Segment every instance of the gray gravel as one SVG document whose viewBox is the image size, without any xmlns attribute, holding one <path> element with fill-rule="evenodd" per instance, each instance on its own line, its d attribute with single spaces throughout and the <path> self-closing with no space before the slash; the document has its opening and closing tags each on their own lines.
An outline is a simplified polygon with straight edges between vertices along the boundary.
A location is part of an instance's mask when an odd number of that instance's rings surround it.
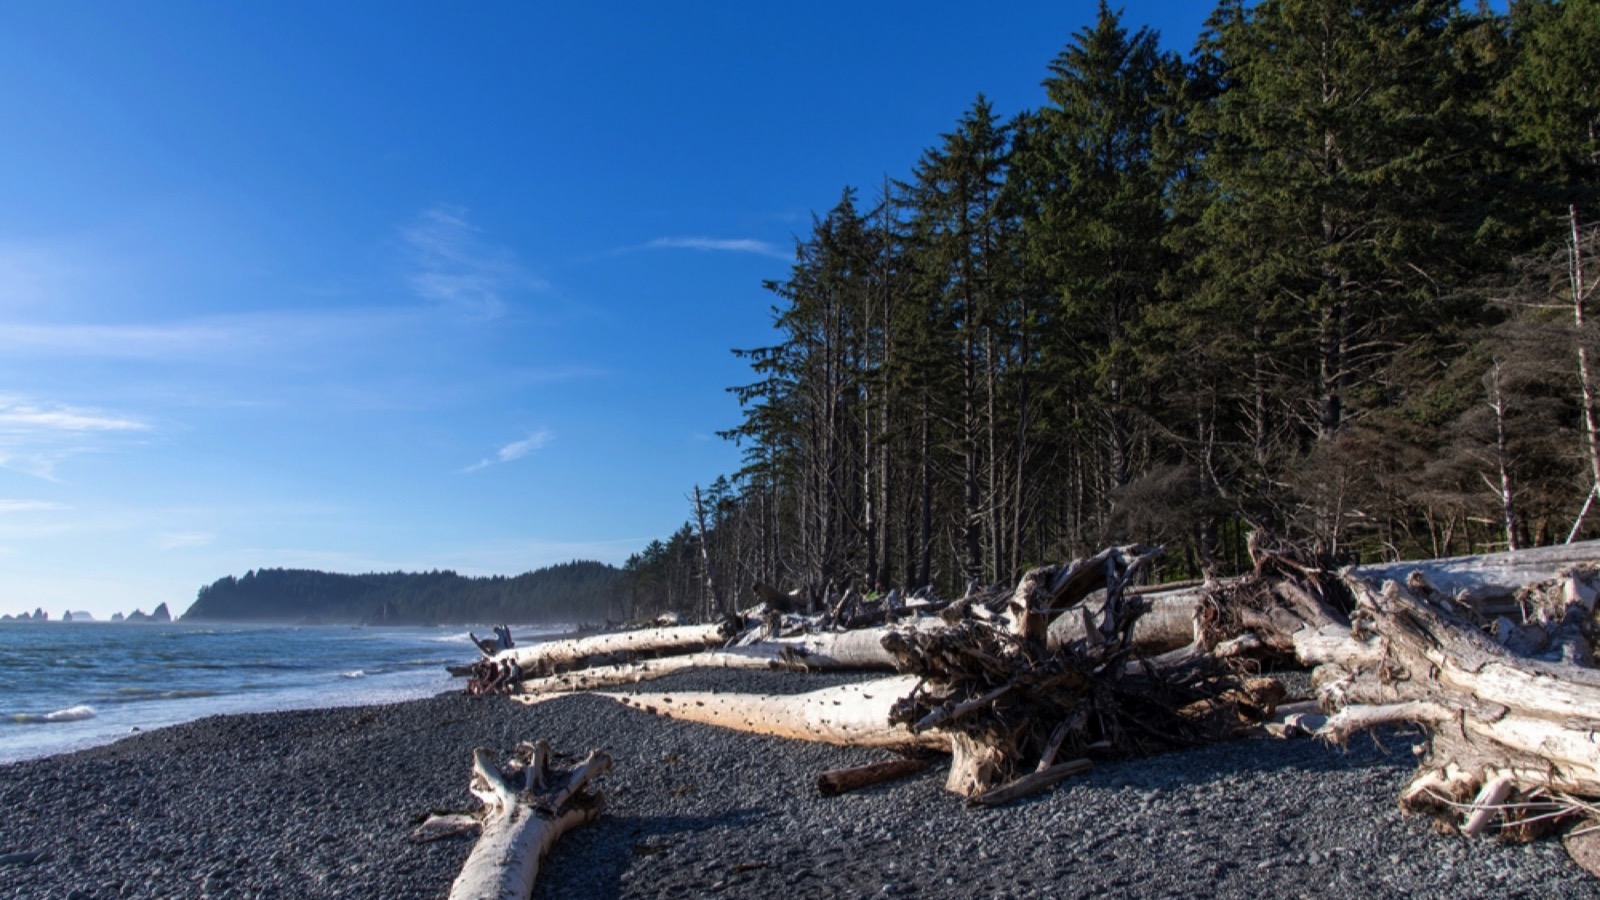
<svg viewBox="0 0 1600 900">
<path fill-rule="evenodd" d="M 1426 820 L 1400 817 L 1394 800 L 1411 770 L 1414 735 L 1393 733 L 1340 750 L 1309 741 L 1250 740 L 1132 762 L 1104 764 L 1050 793 L 998 810 L 969 810 L 943 789 L 940 767 L 911 779 L 827 800 L 816 795 L 814 777 L 825 769 L 883 759 L 883 754 L 752 736 L 653 717 L 592 696 L 569 696 L 528 708 L 503 699 L 448 696 L 387 706 L 217 717 L 135 736 L 94 750 L 0 767 L 0 853 L 47 851 L 41 863 L 0 865 L 0 898 L 340 897 L 443 898 L 471 846 L 466 838 L 413 846 L 408 832 L 431 809 L 470 809 L 467 781 L 473 746 L 509 751 L 518 740 L 543 737 L 575 757 L 599 746 L 615 754 L 617 769 L 602 782 L 608 813 L 595 824 L 568 834 L 545 863 L 536 898 L 819 896 L 998 897 L 1388 896 L 1433 897 L 1596 897 L 1600 884 L 1570 862 L 1556 841 L 1517 845 L 1434 834 Z M 719 671 L 687 673 L 656 683 L 660 689 L 806 690 L 848 678 Z"/>
</svg>

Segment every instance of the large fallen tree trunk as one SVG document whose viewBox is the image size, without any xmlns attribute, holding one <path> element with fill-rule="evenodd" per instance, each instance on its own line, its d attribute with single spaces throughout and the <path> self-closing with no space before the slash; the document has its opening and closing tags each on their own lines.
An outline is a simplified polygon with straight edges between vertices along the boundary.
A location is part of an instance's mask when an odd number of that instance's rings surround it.
<svg viewBox="0 0 1600 900">
<path fill-rule="evenodd" d="M 810 634 L 768 640 L 726 649 L 685 654 L 619 664 L 587 667 L 547 676 L 521 679 L 511 690 L 518 699 L 540 694 L 594 689 L 642 682 L 697 668 L 723 668 L 790 671 L 877 670 L 894 671 L 895 659 L 883 646 L 883 638 L 892 630 L 928 630 L 945 627 L 945 623 L 932 617 L 908 621 L 896 629 L 878 628 Z"/>
<path fill-rule="evenodd" d="M 918 678 L 907 676 L 892 677 L 791 695 L 765 695 L 699 692 L 603 694 L 623 704 L 661 716 L 767 735 L 851 746 L 880 747 L 904 751 L 920 749 L 947 750 L 951 742 L 943 734 L 919 733 L 890 722 L 890 711 L 899 700 L 917 687 Z"/>
<path fill-rule="evenodd" d="M 501 693 L 511 689 L 524 678 L 551 675 L 563 668 L 582 668 L 595 659 L 611 662 L 640 655 L 688 653 L 720 645 L 731 635 L 729 625 L 724 624 L 678 626 L 643 629 L 545 642 L 501 651 L 474 664 L 470 670 L 469 693 Z"/>
<path fill-rule="evenodd" d="M 787 654 L 769 647 L 700 652 L 629 663 L 590 667 L 554 675 L 523 679 L 514 690 L 512 697 L 520 701 L 546 694 L 598 689 L 648 681 L 695 668 L 719 668 L 792 671 L 801 672 L 830 667 L 828 658 L 813 658 L 794 653 Z"/>
<path fill-rule="evenodd" d="M 1516 611 L 1516 594 L 1524 585 L 1553 578 L 1560 571 L 1571 566 L 1600 560 L 1600 540 L 1568 544 L 1470 556 L 1430 560 L 1362 565 L 1349 570 L 1351 575 L 1375 585 L 1391 580 L 1403 583 L 1416 571 L 1436 590 L 1488 617 Z"/>
<path fill-rule="evenodd" d="M 1445 595 L 1480 623 L 1521 611 L 1517 593 L 1528 583 L 1548 579 L 1564 568 L 1600 558 L 1600 540 L 1507 552 L 1428 560 L 1362 565 L 1347 569 L 1345 574 L 1377 585 L 1386 580 L 1405 581 L 1417 572 L 1434 591 Z M 1134 593 L 1150 608 L 1136 621 L 1132 642 L 1136 656 L 1151 656 L 1185 647 L 1209 627 L 1214 636 L 1226 635 L 1227 629 L 1207 622 L 1206 600 L 1236 585 L 1261 582 L 1260 578 L 1229 578 L 1216 583 L 1149 588 Z M 1335 567 L 1294 561 L 1291 555 L 1253 546 L 1253 557 L 1264 574 L 1276 580 L 1292 579 L 1300 589 L 1314 588 L 1317 580 L 1332 581 Z M 1055 619 L 1049 630 L 1052 647 L 1083 638 L 1085 616 L 1098 616 L 1103 598 L 1092 598 Z M 1280 627 L 1284 640 L 1272 646 L 1283 655 L 1292 645 Z"/>
<path fill-rule="evenodd" d="M 480 748 L 474 752 L 471 792 L 481 800 L 481 834 L 450 891 L 449 900 L 524 900 L 531 894 L 542 859 L 565 831 L 593 820 L 601 813 L 602 797 L 587 790 L 589 782 L 611 769 L 611 757 L 597 750 L 571 772 L 555 773 L 550 769 L 550 751 L 547 742 L 521 745 L 517 756 L 503 769 L 497 766 L 490 752 Z M 439 831 L 426 822 L 419 832 Z"/>
</svg>

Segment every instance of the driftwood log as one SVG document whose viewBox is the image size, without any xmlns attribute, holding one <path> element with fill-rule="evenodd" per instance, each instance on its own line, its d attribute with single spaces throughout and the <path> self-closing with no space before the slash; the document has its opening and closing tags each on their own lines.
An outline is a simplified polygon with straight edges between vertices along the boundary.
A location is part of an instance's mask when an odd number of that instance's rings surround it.
<svg viewBox="0 0 1600 900">
<path fill-rule="evenodd" d="M 686 653 L 721 645 L 731 634 L 729 624 L 721 624 L 659 627 L 551 641 L 503 650 L 472 665 L 470 669 L 469 693 L 502 693 L 510 691 L 525 678 L 552 675 L 563 669 L 586 667 L 596 660 L 611 663 L 646 655 Z"/>
<path fill-rule="evenodd" d="M 950 740 L 942 734 L 916 732 L 890 721 L 890 712 L 899 699 L 915 689 L 918 679 L 911 676 L 893 676 L 882 679 L 792 695 L 767 695 L 701 692 L 602 694 L 622 704 L 660 716 L 762 734 L 848 746 L 880 747 L 900 751 L 949 750 Z"/>
<path fill-rule="evenodd" d="M 610 770 L 611 758 L 597 750 L 570 772 L 557 773 L 551 769 L 551 753 L 547 741 L 521 745 L 516 756 L 502 769 L 489 751 L 481 748 L 474 752 L 471 791 L 483 805 L 473 824 L 482 831 L 450 892 L 449 900 L 524 900 L 531 894 L 542 858 L 566 831 L 599 817 L 603 798 L 588 790 L 590 781 Z M 415 840 L 429 840 L 457 832 L 466 826 L 461 815 L 430 818 L 414 835 Z"/>
</svg>

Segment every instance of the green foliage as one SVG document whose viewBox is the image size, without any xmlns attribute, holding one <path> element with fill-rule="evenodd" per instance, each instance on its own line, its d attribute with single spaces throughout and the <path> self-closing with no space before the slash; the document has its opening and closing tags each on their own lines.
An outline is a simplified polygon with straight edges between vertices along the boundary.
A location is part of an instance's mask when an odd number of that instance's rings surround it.
<svg viewBox="0 0 1600 900">
<path fill-rule="evenodd" d="M 967 580 L 1011 581 L 1029 561 L 1065 558 L 1123 539 L 1168 544 L 1168 575 L 1241 567 L 1246 530 L 1261 525 L 1359 555 L 1441 554 L 1518 541 L 1550 540 L 1576 514 L 1588 489 L 1575 388 L 1575 331 L 1559 253 L 1569 204 L 1590 221 L 1600 159 L 1600 8 L 1595 0 L 1518 0 L 1504 17 L 1447 0 L 1222 0 L 1188 60 L 1160 51 L 1156 33 L 1128 26 L 1104 4 L 1047 66 L 1044 107 L 1003 119 L 981 95 L 868 211 L 850 189 L 799 243 L 789 277 L 774 284 L 774 345 L 739 353 L 752 364 L 753 383 L 735 389 L 745 419 L 726 433 L 745 450 L 745 468 L 715 488 L 713 521 L 703 537 L 688 527 L 639 554 L 627 567 L 634 613 L 704 609 L 702 539 L 725 606 L 747 599 L 751 582 L 800 591 L 802 605 L 846 587 L 964 590 Z"/>
</svg>

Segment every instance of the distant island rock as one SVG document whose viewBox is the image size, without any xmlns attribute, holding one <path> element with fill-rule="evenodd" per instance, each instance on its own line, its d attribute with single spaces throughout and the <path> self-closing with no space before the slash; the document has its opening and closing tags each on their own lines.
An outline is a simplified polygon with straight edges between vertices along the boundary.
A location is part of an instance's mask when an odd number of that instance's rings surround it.
<svg viewBox="0 0 1600 900">
<path fill-rule="evenodd" d="M 573 561 L 514 576 L 468 577 L 449 571 L 342 574 L 308 570 L 278 569 L 251 570 L 241 577 L 228 576 L 202 588 L 181 621 L 265 621 L 323 624 L 413 625 L 603 621 L 626 594 L 626 573 L 617 567 L 594 561 Z"/>
<path fill-rule="evenodd" d="M 93 616 L 89 611 L 67 611 L 63 613 L 61 621 L 66 622 L 90 622 L 95 621 Z"/>
<path fill-rule="evenodd" d="M 170 623 L 172 619 L 166 603 L 164 602 L 157 606 L 151 614 L 145 614 L 142 610 L 136 609 L 127 615 L 123 621 L 134 623 Z M 116 621 L 115 615 L 112 621 Z"/>
<path fill-rule="evenodd" d="M 20 622 L 31 621 L 43 622 L 49 620 L 49 615 L 39 608 L 36 608 L 33 613 L 23 613 L 15 616 L 9 615 L 0 615 L 0 621 L 16 621 Z"/>
</svg>

